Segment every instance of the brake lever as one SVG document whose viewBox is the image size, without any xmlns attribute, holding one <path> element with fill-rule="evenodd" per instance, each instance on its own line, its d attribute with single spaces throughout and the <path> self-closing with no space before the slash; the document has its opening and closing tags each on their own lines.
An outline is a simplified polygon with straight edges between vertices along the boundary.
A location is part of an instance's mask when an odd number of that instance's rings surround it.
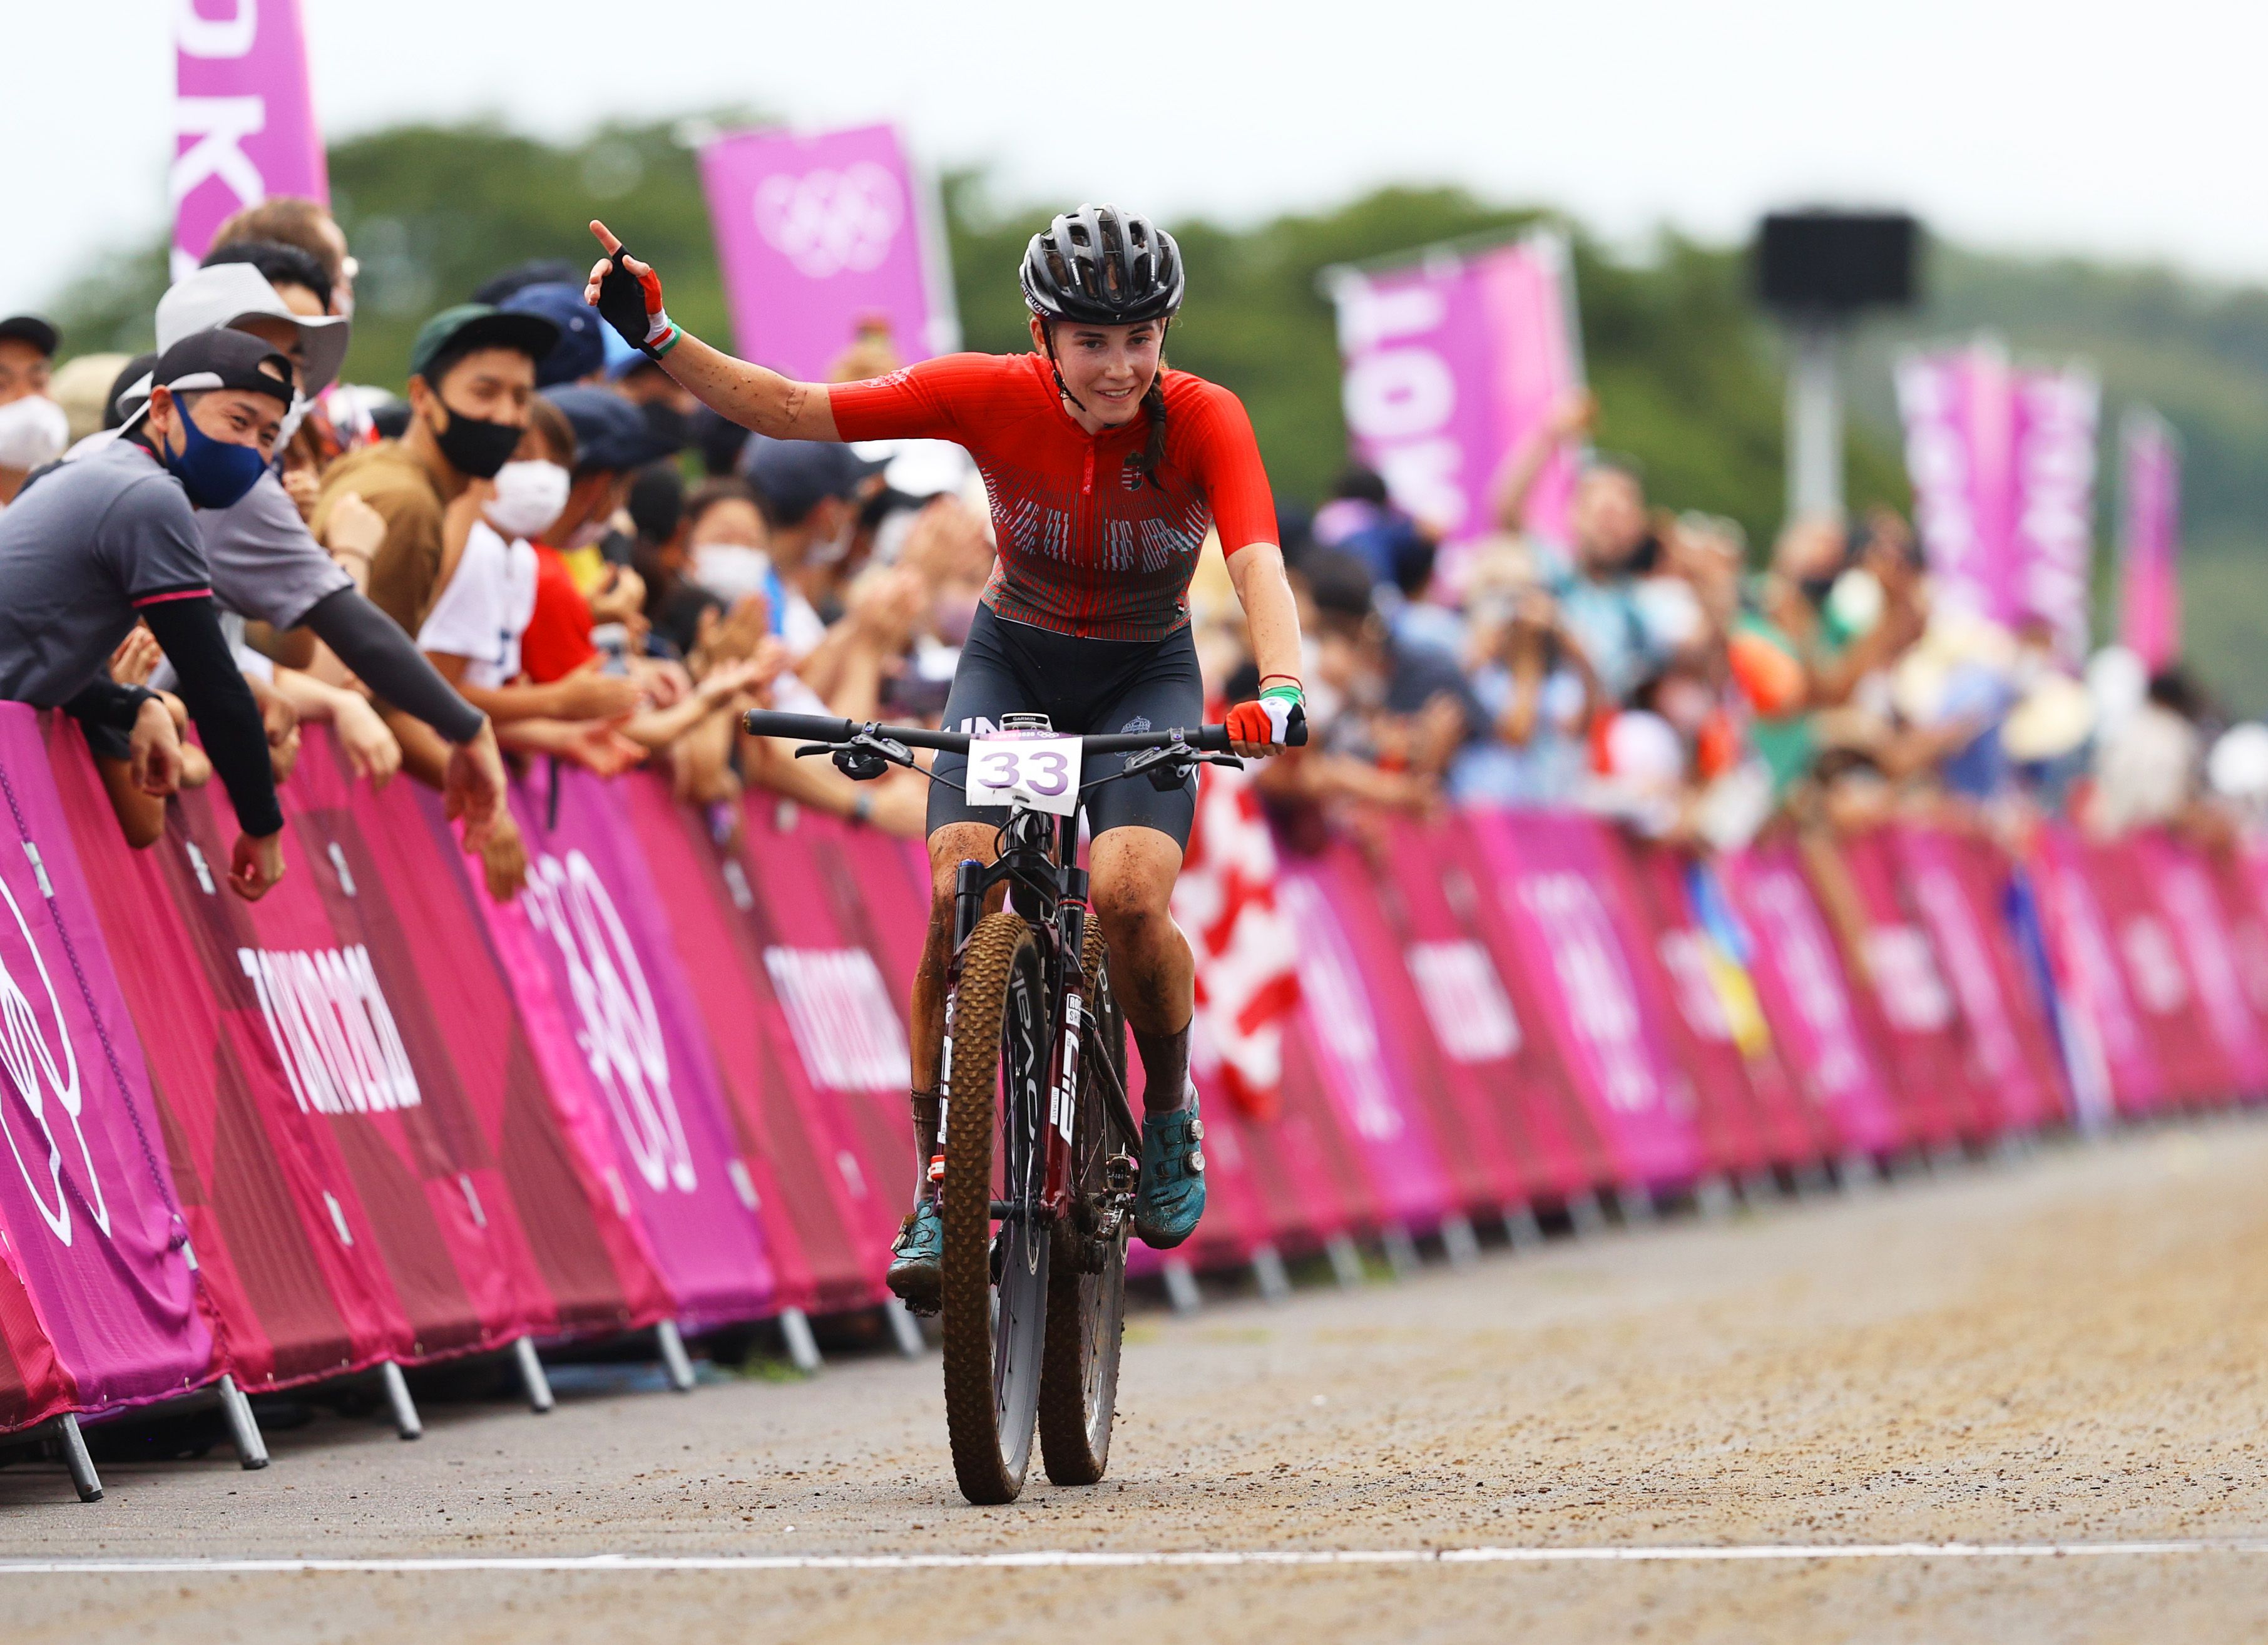
<svg viewBox="0 0 2268 1645">
<path fill-rule="evenodd" d="M 870 730 L 859 732 L 846 742 L 836 744 L 818 743 L 798 748 L 795 757 L 799 758 L 816 754 L 828 754 L 838 770 L 855 781 L 869 781 L 881 777 L 893 763 L 912 769 L 917 765 L 909 748 L 895 740 L 880 736 Z"/>
<path fill-rule="evenodd" d="M 1199 753 L 1183 740 L 1137 754 L 1129 759 L 1121 775 L 1145 774 L 1152 787 L 1161 793 L 1168 793 L 1182 785 L 1197 764 L 1224 765 L 1241 771 L 1244 761 L 1231 753 Z"/>
</svg>

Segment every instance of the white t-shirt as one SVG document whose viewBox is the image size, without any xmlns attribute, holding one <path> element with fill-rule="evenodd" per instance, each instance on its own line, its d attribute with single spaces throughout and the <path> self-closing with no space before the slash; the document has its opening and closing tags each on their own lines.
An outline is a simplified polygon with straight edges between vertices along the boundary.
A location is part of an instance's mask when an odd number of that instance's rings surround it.
<svg viewBox="0 0 2268 1645">
<path fill-rule="evenodd" d="M 485 689 L 508 683 L 521 672 L 520 639 L 532 617 L 535 601 L 537 564 L 534 548 L 523 539 L 508 541 L 483 520 L 474 524 L 455 571 L 436 599 L 416 638 L 419 650 L 468 658 L 464 682 Z"/>
</svg>

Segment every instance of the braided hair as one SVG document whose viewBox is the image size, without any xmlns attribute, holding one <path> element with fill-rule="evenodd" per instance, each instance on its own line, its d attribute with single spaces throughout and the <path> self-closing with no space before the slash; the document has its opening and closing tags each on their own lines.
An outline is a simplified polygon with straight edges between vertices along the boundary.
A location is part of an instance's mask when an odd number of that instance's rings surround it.
<svg viewBox="0 0 2268 1645">
<path fill-rule="evenodd" d="M 1144 450 L 1125 459 L 1125 468 L 1131 473 L 1145 476 L 1150 485 L 1163 490 L 1158 471 L 1163 464 L 1167 438 L 1167 405 L 1162 384 L 1167 367 L 1163 353 L 1162 336 L 1157 371 L 1140 403 L 1150 417 L 1149 433 Z"/>
</svg>

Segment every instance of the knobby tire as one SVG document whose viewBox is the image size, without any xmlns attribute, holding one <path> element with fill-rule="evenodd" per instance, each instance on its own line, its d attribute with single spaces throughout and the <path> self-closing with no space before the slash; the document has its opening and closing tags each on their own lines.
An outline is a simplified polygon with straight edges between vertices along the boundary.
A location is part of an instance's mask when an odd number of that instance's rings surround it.
<svg viewBox="0 0 2268 1645">
<path fill-rule="evenodd" d="M 1036 940 L 1023 918 L 1003 911 L 981 919 L 965 948 L 954 998 L 942 1215 L 941 1293 L 944 1382 L 951 1449 L 959 1487 L 974 1504 L 998 1504 L 1016 1499 L 1027 1473 L 1037 1411 L 1049 1252 L 1046 1229 L 1035 1223 L 1001 1222 L 997 1236 L 1005 1256 L 995 1319 L 993 1199 L 1018 1198 L 1008 1171 L 1018 1127 L 1033 1145 L 1043 1144 L 1049 1014 Z"/>
</svg>

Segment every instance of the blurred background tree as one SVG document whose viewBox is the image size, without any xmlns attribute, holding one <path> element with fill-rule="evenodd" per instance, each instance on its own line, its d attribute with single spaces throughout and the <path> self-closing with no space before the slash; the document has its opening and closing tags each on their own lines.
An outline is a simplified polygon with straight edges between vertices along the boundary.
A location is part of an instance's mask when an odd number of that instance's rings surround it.
<svg viewBox="0 0 2268 1645">
<path fill-rule="evenodd" d="M 1897 348 L 1992 328 L 2021 353 L 2093 359 L 2106 385 L 2098 537 L 2112 535 L 2116 419 L 2125 403 L 2146 398 L 2168 416 L 2185 442 L 2189 550 L 2184 574 L 2193 653 L 2208 681 L 2235 709 L 2268 708 L 2268 604 L 2253 591 L 2252 557 L 2268 514 L 2268 292 L 2218 288 L 2165 270 L 1989 255 L 1934 247 L 1920 312 L 1863 331 L 1848 373 L 1855 413 L 1847 458 L 1851 503 L 1907 505 L 1889 371 Z M 395 127 L 339 142 L 329 152 L 335 208 L 363 265 L 350 379 L 399 388 L 416 326 L 503 268 L 537 256 L 586 265 L 594 250 L 583 225 L 597 214 L 666 273 L 673 315 L 697 333 L 725 341 L 729 326 L 692 146 L 707 129 L 755 122 L 747 110 L 680 122 L 602 127 L 575 144 L 551 144 L 489 124 Z M 1639 461 L 1658 504 L 1726 513 L 1743 524 L 1761 560 L 1779 522 L 1783 492 L 1783 393 L 1778 337 L 1749 299 L 1744 254 L 1665 233 L 1638 252 L 1616 252 L 1564 220 L 1572 243 L 1588 374 L 1601 401 L 1600 445 Z M 1174 362 L 1232 387 L 1248 403 L 1276 487 L 1285 498 L 1320 498 L 1346 459 L 1332 312 L 1316 281 L 1321 270 L 1470 235 L 1517 233 L 1547 214 L 1491 203 L 1454 188 L 1385 188 L 1330 210 L 1241 227 L 1175 220 L 1191 268 L 1190 300 L 1170 344 Z M 1062 203 L 1002 202 L 973 173 L 944 180 L 950 252 L 968 347 L 1017 350 L 1027 343 L 1013 271 L 1026 240 Z M 69 352 L 146 348 L 166 265 L 162 234 L 71 282 L 56 306 Z"/>
</svg>

